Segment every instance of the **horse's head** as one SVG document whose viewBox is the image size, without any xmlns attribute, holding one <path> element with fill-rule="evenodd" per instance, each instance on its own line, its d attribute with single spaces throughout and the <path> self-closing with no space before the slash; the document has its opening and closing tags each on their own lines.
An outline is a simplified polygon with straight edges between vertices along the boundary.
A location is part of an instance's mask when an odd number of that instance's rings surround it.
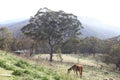
<svg viewBox="0 0 120 80">
<path fill-rule="evenodd" d="M 69 68 L 67 72 L 69 74 L 71 70 L 71 68 Z"/>
</svg>

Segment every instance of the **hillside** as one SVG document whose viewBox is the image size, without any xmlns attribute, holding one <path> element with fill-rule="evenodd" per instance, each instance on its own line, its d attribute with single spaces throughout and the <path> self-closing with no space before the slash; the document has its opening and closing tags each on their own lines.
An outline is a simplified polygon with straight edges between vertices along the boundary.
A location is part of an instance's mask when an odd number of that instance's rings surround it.
<svg viewBox="0 0 120 80">
<path fill-rule="evenodd" d="M 21 32 L 21 28 L 30 22 L 29 21 L 27 18 L 26 20 L 18 21 L 10 22 L 5 24 L 5 21 L 4 24 L 1 24 L 0 27 L 6 27 L 12 31 L 14 35 L 15 36 L 19 35 Z"/>
<path fill-rule="evenodd" d="M 32 57 L 25 58 L 13 55 L 12 53 L 7 53 L 7 56 L 4 51 L 0 51 L 0 80 L 118 80 L 120 79 L 119 72 L 115 71 L 112 70 L 112 66 L 108 66 L 98 60 L 97 63 L 93 58 L 92 56 L 86 57 L 75 55 L 63 55 L 63 62 L 61 63 L 57 61 L 52 62 L 48 62 L 50 61 L 43 59 L 46 58 L 44 57 L 49 55 L 45 54 L 41 55 L 36 55 Z M 81 78 L 76 76 L 73 72 L 72 70 L 70 74 L 67 74 L 67 69 L 75 63 L 78 62 L 78 57 L 79 59 L 79 63 L 83 65 L 84 65 L 83 77 Z M 54 54 L 54 60 L 57 60 L 56 56 Z M 100 68 L 100 66 L 101 65 L 104 67 Z M 39 56 L 41 57 L 36 57 Z M 42 58 L 43 56 L 44 58 Z"/>
<path fill-rule="evenodd" d="M 109 40 L 114 41 L 118 42 L 116 41 L 120 41 L 120 35 L 118 36 L 117 36 L 107 39 Z"/>
<path fill-rule="evenodd" d="M 60 76 L 56 71 L 52 71 L 49 67 L 46 66 L 46 67 L 42 65 L 38 64 L 33 60 L 31 60 L 23 58 L 16 56 L 15 56 L 12 54 L 7 54 L 6 56 L 5 52 L 1 51 L 0 52 L 0 80 L 60 80 Z"/>
<path fill-rule="evenodd" d="M 120 28 L 114 28 L 114 27 L 103 23 L 97 20 L 90 18 L 83 17 L 79 17 L 80 21 L 81 21 L 84 28 L 85 29 L 81 29 L 82 35 L 79 36 L 82 37 L 88 37 L 93 36 L 97 37 L 101 39 L 105 39 L 120 35 L 120 30 L 119 32 Z M 4 22 L 4 24 L 2 24 L 1 22 L 0 27 L 5 26 L 9 28 L 11 30 L 16 34 L 18 33 L 23 26 L 29 23 L 29 20 L 27 19 L 25 20 L 13 22 L 11 22 L 8 24 Z"/>
<path fill-rule="evenodd" d="M 112 37 L 120 35 L 120 27 L 117 27 L 117 28 L 114 26 L 106 24 L 98 20 L 92 18 L 84 17 L 79 17 L 79 18 L 82 23 L 84 27 L 84 29 L 82 31 L 83 35 L 81 36 L 84 37 L 94 36 L 99 38 L 102 39 L 112 38 Z"/>
</svg>

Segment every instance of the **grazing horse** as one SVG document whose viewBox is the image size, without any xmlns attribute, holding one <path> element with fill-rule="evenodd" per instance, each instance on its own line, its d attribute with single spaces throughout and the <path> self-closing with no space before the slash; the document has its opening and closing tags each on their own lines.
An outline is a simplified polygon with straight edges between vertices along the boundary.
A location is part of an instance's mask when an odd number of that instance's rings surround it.
<svg viewBox="0 0 120 80">
<path fill-rule="evenodd" d="M 82 77 L 83 67 L 84 66 L 77 64 L 75 64 L 68 69 L 68 72 L 69 74 L 72 69 L 74 72 L 74 74 L 75 72 L 78 77 L 78 71 L 80 75 L 80 77 Z"/>
</svg>

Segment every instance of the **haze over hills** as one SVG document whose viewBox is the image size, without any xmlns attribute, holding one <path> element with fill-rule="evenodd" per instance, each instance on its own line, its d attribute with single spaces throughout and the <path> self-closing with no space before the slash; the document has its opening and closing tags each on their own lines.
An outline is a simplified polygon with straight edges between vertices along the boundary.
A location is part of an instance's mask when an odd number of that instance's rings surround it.
<svg viewBox="0 0 120 80">
<path fill-rule="evenodd" d="M 120 27 L 117 27 L 117 28 L 113 26 L 106 24 L 98 20 L 86 17 L 79 17 L 79 18 L 83 25 L 84 29 L 81 30 L 83 34 L 82 36 L 85 37 L 93 36 L 103 39 L 109 38 L 120 35 Z"/>
<path fill-rule="evenodd" d="M 83 17 L 79 17 L 80 20 L 84 28 L 85 29 L 81 29 L 82 34 L 81 37 L 86 37 L 93 36 L 103 39 L 109 38 L 120 35 L 120 27 L 119 29 L 112 27 L 109 25 L 103 23 L 95 19 Z M 4 21 L 4 25 L 2 22 L 0 25 L 0 27 L 5 26 L 9 28 L 11 30 L 15 32 L 15 33 L 20 31 L 21 28 L 25 25 L 29 23 L 29 20 L 27 19 L 25 20 L 19 20 L 15 21 L 17 20 L 8 22 L 5 23 Z"/>
</svg>

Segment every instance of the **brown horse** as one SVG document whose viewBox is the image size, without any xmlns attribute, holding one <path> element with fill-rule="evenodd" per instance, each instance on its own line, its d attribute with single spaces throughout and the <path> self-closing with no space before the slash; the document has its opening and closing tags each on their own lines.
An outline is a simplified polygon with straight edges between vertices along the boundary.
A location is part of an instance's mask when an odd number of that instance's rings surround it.
<svg viewBox="0 0 120 80">
<path fill-rule="evenodd" d="M 78 77 L 78 71 L 80 75 L 80 77 L 82 77 L 83 67 L 83 66 L 78 64 L 74 64 L 73 66 L 68 69 L 68 72 L 69 74 L 72 69 L 74 72 L 74 74 L 75 72 Z"/>
</svg>

